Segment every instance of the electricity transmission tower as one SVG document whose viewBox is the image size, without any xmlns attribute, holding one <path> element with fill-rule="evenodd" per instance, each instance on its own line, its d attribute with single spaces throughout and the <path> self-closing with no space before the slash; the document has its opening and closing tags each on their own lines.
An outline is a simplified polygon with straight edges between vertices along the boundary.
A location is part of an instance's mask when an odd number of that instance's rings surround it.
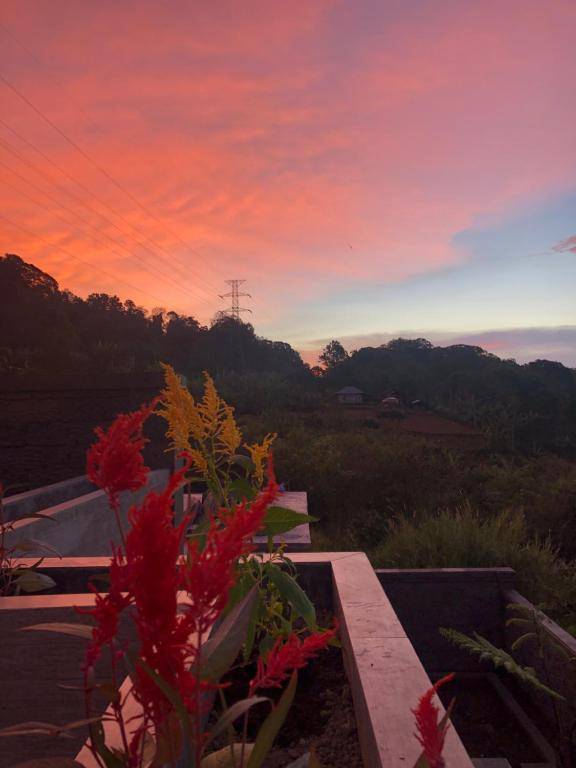
<svg viewBox="0 0 576 768">
<path fill-rule="evenodd" d="M 234 279 L 224 281 L 231 287 L 231 290 L 227 293 L 220 295 L 220 299 L 231 298 L 231 307 L 218 313 L 219 317 L 230 317 L 240 322 L 240 315 L 244 312 L 252 312 L 250 309 L 241 307 L 239 303 L 241 297 L 247 297 L 252 298 L 250 294 L 239 290 L 240 287 L 246 280 Z"/>
</svg>

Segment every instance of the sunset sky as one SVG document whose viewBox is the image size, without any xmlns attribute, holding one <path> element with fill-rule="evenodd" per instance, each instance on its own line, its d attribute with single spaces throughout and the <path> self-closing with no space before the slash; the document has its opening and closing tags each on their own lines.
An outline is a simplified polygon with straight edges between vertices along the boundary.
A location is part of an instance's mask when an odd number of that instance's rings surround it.
<svg viewBox="0 0 576 768">
<path fill-rule="evenodd" d="M 218 298 L 228 278 L 244 278 L 257 333 L 291 343 L 311 362 L 325 342 L 337 337 L 349 348 L 381 343 L 395 336 L 424 336 L 437 343 L 473 343 L 521 361 L 545 357 L 576 366 L 576 8 L 575 0 L 209 0 L 4 0 L 0 22 L 0 247 L 38 265 L 79 295 L 106 290 L 150 309 L 159 306 L 193 315 L 206 324 L 225 303 Z"/>
</svg>

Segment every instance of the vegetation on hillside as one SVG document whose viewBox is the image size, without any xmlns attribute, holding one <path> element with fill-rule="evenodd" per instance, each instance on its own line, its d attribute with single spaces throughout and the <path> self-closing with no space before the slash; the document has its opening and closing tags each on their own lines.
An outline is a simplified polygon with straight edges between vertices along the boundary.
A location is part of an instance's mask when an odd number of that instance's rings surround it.
<svg viewBox="0 0 576 768">
<path fill-rule="evenodd" d="M 293 489 L 308 491 L 310 512 L 321 519 L 313 534 L 315 547 L 367 550 L 375 564 L 397 567 L 507 565 L 517 568 L 526 593 L 568 617 L 575 609 L 572 563 L 576 553 L 576 372 L 559 363 L 540 360 L 522 366 L 471 346 L 436 347 L 424 339 L 397 339 L 377 348 L 367 347 L 348 354 L 337 340 L 328 344 L 321 354 L 322 368 L 310 369 L 289 345 L 257 337 L 252 326 L 226 318 L 204 328 L 194 318 L 163 311 L 148 312 L 114 296 L 93 293 L 85 301 L 60 288 L 53 278 L 14 255 L 0 259 L 0 282 L 5 300 L 0 304 L 0 372 L 12 374 L 70 371 L 159 371 L 161 359 L 188 376 L 193 392 L 202 389 L 201 370 L 210 371 L 224 399 L 240 413 L 245 439 L 258 442 L 268 433 L 279 433 L 275 451 L 279 477 Z M 335 408 L 333 394 L 344 385 L 357 385 L 375 405 L 386 393 L 397 392 L 404 406 L 417 399 L 421 406 L 473 424 L 489 437 L 487 449 L 473 452 L 380 428 L 377 419 L 347 419 L 346 409 Z"/>
<path fill-rule="evenodd" d="M 258 413 L 267 408 L 298 410 L 315 408 L 344 385 L 356 385 L 376 402 L 387 392 L 397 391 L 405 404 L 417 399 L 431 408 L 472 423 L 489 434 L 492 447 L 501 452 L 536 452 L 544 448 L 573 457 L 576 452 L 576 372 L 557 362 L 538 360 L 525 365 L 499 358 L 478 347 L 459 345 L 438 348 L 425 339 L 397 339 L 378 347 L 366 347 L 348 354 L 339 341 L 331 341 L 319 355 L 323 366 L 310 369 L 287 343 L 259 338 L 251 325 L 225 318 L 203 327 L 195 318 L 160 309 L 147 312 L 131 301 L 96 292 L 84 300 L 61 288 L 52 277 L 14 254 L 0 258 L 0 282 L 3 298 L 0 308 L 0 373 L 77 372 L 134 372 L 159 370 L 161 360 L 192 379 L 208 369 L 224 395 L 241 412 Z"/>
<path fill-rule="evenodd" d="M 0 282 L 3 300 L 0 304 L 0 373 L 77 372 L 141 372 L 160 369 L 160 361 L 170 363 L 181 373 L 191 376 L 208 369 L 214 374 L 230 371 L 272 372 L 290 379 L 310 375 L 299 354 L 287 344 L 257 337 L 252 326 L 226 318 L 216 321 L 209 328 L 203 326 L 193 317 L 159 309 L 148 312 L 129 300 L 123 302 L 116 296 L 100 293 L 91 294 L 84 300 L 61 288 L 53 278 L 14 254 L 0 258 Z"/>
</svg>

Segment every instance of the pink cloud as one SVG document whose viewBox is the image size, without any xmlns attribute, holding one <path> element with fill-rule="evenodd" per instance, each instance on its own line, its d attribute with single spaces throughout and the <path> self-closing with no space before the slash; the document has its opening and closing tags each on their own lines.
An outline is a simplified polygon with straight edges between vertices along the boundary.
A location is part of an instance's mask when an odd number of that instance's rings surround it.
<svg viewBox="0 0 576 768">
<path fill-rule="evenodd" d="M 573 184 L 575 104 L 568 96 L 576 74 L 572 37 L 575 7 L 571 0 L 542 3 L 535 0 L 473 4 L 449 3 L 422 7 L 420 15 L 387 12 L 383 4 L 304 2 L 282 6 L 266 0 L 201 4 L 143 2 L 79 4 L 71 14 L 69 3 L 9 3 L 5 23 L 48 65 L 43 72 L 13 41 L 4 41 L 10 79 L 185 241 L 196 248 L 193 252 L 131 202 L 4 88 L 0 95 L 6 120 L 151 239 L 174 256 L 152 255 L 97 214 L 61 192 L 54 193 L 108 237 L 118 238 L 135 253 L 135 262 L 66 227 L 50 210 L 43 210 L 0 187 L 4 215 L 94 263 L 96 270 L 75 268 L 65 256 L 1 223 L 4 245 L 49 270 L 75 291 L 114 290 L 114 281 L 97 274 L 100 265 L 149 291 L 160 292 L 165 304 L 208 318 L 212 311 L 205 302 L 234 271 L 259 286 L 255 308 L 263 314 L 282 309 L 294 299 L 311 300 L 355 279 L 393 282 L 458 263 L 467 255 L 450 245 L 454 234 L 468 227 L 477 216 L 500 212 L 517 203 L 560 191 Z M 187 293 L 137 268 L 138 261 L 170 271 Z M 48 191 L 44 181 L 0 149 L 0 158 Z M 56 174 L 57 183 L 87 200 L 86 195 Z M 25 147 L 18 148 L 48 172 L 54 171 Z M 0 127 L 0 138 L 17 143 Z M 366 24 L 366 13 L 374 13 L 373 24 Z"/>
</svg>

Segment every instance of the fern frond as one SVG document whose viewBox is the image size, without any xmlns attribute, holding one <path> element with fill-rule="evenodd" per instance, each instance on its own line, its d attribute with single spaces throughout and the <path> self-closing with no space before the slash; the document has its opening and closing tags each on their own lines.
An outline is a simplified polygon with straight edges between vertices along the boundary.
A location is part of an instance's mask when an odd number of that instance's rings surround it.
<svg viewBox="0 0 576 768">
<path fill-rule="evenodd" d="M 512 643 L 511 648 L 512 651 L 516 651 L 521 648 L 524 644 L 530 640 L 537 640 L 537 635 L 533 632 L 529 632 L 524 634 L 519 637 Z"/>
<path fill-rule="evenodd" d="M 546 693 L 556 699 L 565 700 L 562 695 L 542 683 L 538 678 L 534 670 L 529 667 L 523 667 L 517 663 L 511 655 L 504 650 L 496 647 L 486 639 L 475 633 L 473 638 L 455 630 L 440 628 L 440 634 L 455 645 L 472 654 L 479 656 L 481 660 L 489 661 L 497 668 L 503 668 L 523 683 L 530 685 L 536 689 Z"/>
<path fill-rule="evenodd" d="M 534 626 L 534 619 L 527 619 L 514 617 L 509 619 L 505 621 L 506 626 L 516 626 L 524 628 L 529 628 Z"/>
</svg>

